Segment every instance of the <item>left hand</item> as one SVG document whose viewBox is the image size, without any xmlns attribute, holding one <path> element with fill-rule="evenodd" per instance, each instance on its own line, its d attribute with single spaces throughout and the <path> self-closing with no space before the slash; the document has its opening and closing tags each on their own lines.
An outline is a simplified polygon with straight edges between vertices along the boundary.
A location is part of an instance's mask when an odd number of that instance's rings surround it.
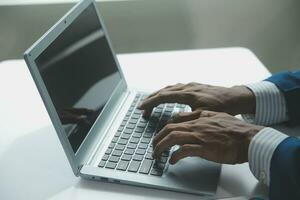
<svg viewBox="0 0 300 200">
<path fill-rule="evenodd" d="M 179 115 L 162 129 L 153 140 L 153 146 L 154 150 L 153 155 L 154 158 L 159 158 L 162 153 L 169 148 L 175 145 L 180 145 L 180 148 L 173 153 L 170 159 L 170 164 L 174 164 L 185 157 L 194 156 L 199 156 L 208 160 L 220 163 L 232 164 L 248 162 L 248 149 L 251 139 L 264 127 L 246 123 L 228 114 L 209 111 L 196 110 L 190 113 L 182 113 Z"/>
</svg>

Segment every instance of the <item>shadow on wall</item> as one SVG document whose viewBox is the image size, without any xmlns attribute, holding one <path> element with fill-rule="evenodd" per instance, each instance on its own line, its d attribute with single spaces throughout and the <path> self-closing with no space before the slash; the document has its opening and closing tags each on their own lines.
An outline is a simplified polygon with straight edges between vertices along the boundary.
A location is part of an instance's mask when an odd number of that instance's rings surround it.
<svg viewBox="0 0 300 200">
<path fill-rule="evenodd" d="M 122 53 L 186 49 L 240 46 L 251 49 L 273 72 L 284 69 L 293 69 L 298 68 L 300 61 L 300 24 L 298 8 L 300 8 L 300 1 L 294 0 L 267 0 L 263 1 L 259 0 L 243 0 L 239 1 L 229 0 L 188 0 L 184 1 L 176 0 L 159 0 L 139 1 L 102 2 L 98 4 L 111 37 L 113 45 L 117 53 Z M 21 58 L 23 51 L 27 48 L 61 17 L 73 4 L 45 5 L 7 6 L 0 8 L 0 27 L 5 27 L 0 29 L 0 46 L 6 48 L 0 52 L 0 60 L 11 58 Z"/>
</svg>

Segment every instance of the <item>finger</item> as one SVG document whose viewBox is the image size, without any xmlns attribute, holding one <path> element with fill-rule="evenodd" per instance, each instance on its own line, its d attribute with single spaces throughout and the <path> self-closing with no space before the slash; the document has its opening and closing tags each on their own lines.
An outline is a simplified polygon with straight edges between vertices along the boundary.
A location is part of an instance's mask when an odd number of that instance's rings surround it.
<svg viewBox="0 0 300 200">
<path fill-rule="evenodd" d="M 168 122 L 169 123 L 178 123 L 194 120 L 199 118 L 201 114 L 202 111 L 200 110 L 196 110 L 192 112 L 184 112 L 178 113 L 171 118 Z"/>
<path fill-rule="evenodd" d="M 159 141 L 171 132 L 174 131 L 187 131 L 188 133 L 188 129 L 181 124 L 167 124 L 155 137 L 153 140 L 153 148 L 155 148 L 155 147 Z"/>
<path fill-rule="evenodd" d="M 197 144 L 198 140 L 195 138 L 193 133 L 189 132 L 177 131 L 173 131 L 161 140 L 155 147 L 153 153 L 153 158 L 159 158 L 163 152 L 175 145 L 193 144 Z"/>
<path fill-rule="evenodd" d="M 160 93 L 165 90 L 172 91 L 176 91 L 181 89 L 183 85 L 184 84 L 178 83 L 174 85 L 170 85 L 163 88 L 149 95 L 145 98 L 145 100 L 158 94 L 159 93 Z"/>
<path fill-rule="evenodd" d="M 147 113 L 152 112 L 152 109 L 160 104 L 167 103 L 176 103 L 189 104 L 190 100 L 189 96 L 185 93 L 179 92 L 181 91 L 175 92 L 177 91 L 173 92 L 171 91 L 169 92 L 159 93 L 159 94 L 150 98 L 146 100 L 140 105 L 140 109 L 147 111 Z"/>
<path fill-rule="evenodd" d="M 186 144 L 182 146 L 177 150 L 173 152 L 169 161 L 170 164 L 175 164 L 180 160 L 184 158 L 194 156 L 198 156 L 203 157 L 204 154 L 205 156 L 205 151 L 202 145 L 196 144 Z"/>
<path fill-rule="evenodd" d="M 166 103 L 172 103 L 172 97 L 174 97 L 174 93 L 172 92 L 166 92 L 162 93 L 158 93 L 157 95 L 150 97 L 149 98 L 144 100 L 139 106 L 139 109 L 144 110 L 143 116 L 147 118 L 148 117 L 151 115 L 153 108 L 159 105 L 159 104 Z"/>
<path fill-rule="evenodd" d="M 203 110 L 205 111 L 201 111 L 200 117 L 212 117 L 218 114 L 218 112 Z"/>
</svg>

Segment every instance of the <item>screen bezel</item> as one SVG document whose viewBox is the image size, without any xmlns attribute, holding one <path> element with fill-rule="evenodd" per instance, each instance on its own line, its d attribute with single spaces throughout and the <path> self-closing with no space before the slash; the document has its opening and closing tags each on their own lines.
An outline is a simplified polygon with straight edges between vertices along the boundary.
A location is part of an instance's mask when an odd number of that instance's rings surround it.
<svg viewBox="0 0 300 200">
<path fill-rule="evenodd" d="M 127 84 L 113 49 L 104 24 L 97 8 L 94 0 L 83 0 L 78 3 L 68 12 L 51 28 L 36 42 L 24 53 L 24 58 L 26 62 L 40 94 L 48 112 L 55 129 L 75 175 L 78 176 L 82 165 L 87 161 L 88 157 L 92 150 L 92 148 L 95 144 L 97 138 L 100 139 L 97 135 L 97 131 L 92 131 L 95 129 L 99 129 L 101 120 L 106 119 L 110 113 L 110 111 L 122 94 L 127 91 Z M 78 17 L 88 6 L 93 6 L 96 12 L 100 25 L 101 25 L 110 48 L 115 62 L 121 77 L 121 81 L 119 82 L 104 108 L 92 127 L 76 153 L 74 153 L 70 143 L 52 101 L 36 64 L 35 61 L 42 52 Z"/>
</svg>

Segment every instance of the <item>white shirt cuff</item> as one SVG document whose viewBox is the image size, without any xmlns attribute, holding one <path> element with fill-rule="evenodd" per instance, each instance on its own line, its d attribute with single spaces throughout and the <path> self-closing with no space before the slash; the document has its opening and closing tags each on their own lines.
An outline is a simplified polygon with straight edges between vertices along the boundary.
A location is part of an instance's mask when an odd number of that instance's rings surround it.
<svg viewBox="0 0 300 200">
<path fill-rule="evenodd" d="M 288 137 L 288 136 L 272 128 L 267 128 L 263 129 L 253 137 L 250 143 L 248 151 L 248 157 L 250 169 L 254 176 L 260 181 L 267 185 L 269 185 L 270 179 L 270 166 L 272 157 L 274 152 L 277 147 L 282 141 Z"/>
<path fill-rule="evenodd" d="M 285 99 L 283 95 L 280 91 L 275 84 L 267 81 L 262 81 L 262 82 L 246 85 L 254 94 L 256 99 L 256 106 L 255 115 L 251 114 L 246 114 L 242 115 L 245 121 L 256 124 L 265 126 L 282 122 L 288 120 L 286 104 Z"/>
</svg>

